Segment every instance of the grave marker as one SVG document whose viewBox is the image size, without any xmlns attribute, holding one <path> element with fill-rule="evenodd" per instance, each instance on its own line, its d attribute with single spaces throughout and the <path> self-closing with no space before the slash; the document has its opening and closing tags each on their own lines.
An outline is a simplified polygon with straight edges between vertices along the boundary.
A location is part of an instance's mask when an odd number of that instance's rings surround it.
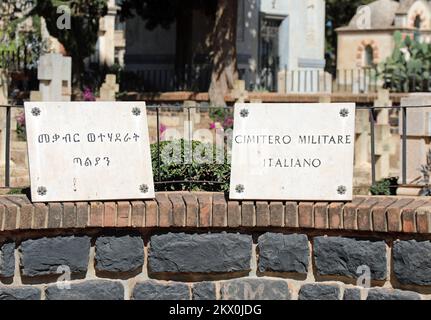
<svg viewBox="0 0 431 320">
<path fill-rule="evenodd" d="M 37 202 L 60 201 L 83 201 L 98 200 L 143 199 L 154 197 L 154 189 L 150 153 L 146 109 L 144 102 L 29 102 L 25 106 L 32 200 Z"/>
<path fill-rule="evenodd" d="M 232 146 L 232 165 L 230 189 L 230 198 L 241 200 L 245 199 L 280 200 L 334 200 L 343 201 L 352 199 L 353 162 L 354 148 L 355 105 L 350 103 L 343 104 L 235 104 L 235 121 Z"/>
</svg>

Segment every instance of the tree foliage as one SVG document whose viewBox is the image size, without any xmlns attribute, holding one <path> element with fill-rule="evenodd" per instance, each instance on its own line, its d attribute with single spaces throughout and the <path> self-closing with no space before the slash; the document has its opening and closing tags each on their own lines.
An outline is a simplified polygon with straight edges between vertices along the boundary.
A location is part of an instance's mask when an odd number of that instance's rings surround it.
<svg viewBox="0 0 431 320">
<path fill-rule="evenodd" d="M 107 8 L 107 0 L 9 0 L 7 1 L 0 1 L 0 19 L 2 22 L 1 34 L 8 39 L 12 40 L 19 30 L 18 27 L 21 22 L 30 17 L 43 17 L 46 21 L 46 26 L 50 35 L 58 39 L 63 46 L 67 54 L 71 56 L 73 61 L 73 70 L 75 78 L 79 82 L 84 64 L 84 59 L 89 56 L 94 52 L 98 36 L 99 26 L 99 19 L 106 14 Z M 70 9 L 70 28 L 59 28 L 57 22 L 61 15 L 66 13 L 58 8 L 64 5 Z"/>
<path fill-rule="evenodd" d="M 96 43 L 98 38 L 99 24 L 99 19 L 107 13 L 107 0 L 94 0 L 90 1 L 84 0 L 52 0 L 48 1 L 37 1 L 29 15 L 37 15 L 45 18 L 48 31 L 50 35 L 58 39 L 63 46 L 67 54 L 72 57 L 74 73 L 78 81 L 82 75 L 84 63 L 84 59 L 94 53 Z M 67 6 L 70 10 L 70 29 L 64 29 L 58 28 L 57 22 L 60 16 L 63 12 L 57 9 L 61 6 Z"/>
</svg>

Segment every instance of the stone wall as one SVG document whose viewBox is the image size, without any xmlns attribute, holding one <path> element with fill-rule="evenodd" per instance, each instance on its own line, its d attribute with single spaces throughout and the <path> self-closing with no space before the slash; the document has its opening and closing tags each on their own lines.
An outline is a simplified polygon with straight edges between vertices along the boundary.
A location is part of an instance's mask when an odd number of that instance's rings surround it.
<svg viewBox="0 0 431 320">
<path fill-rule="evenodd" d="M 426 198 L 393 198 L 365 197 L 357 198 L 351 203 L 277 202 L 235 202 L 226 200 L 222 194 L 202 193 L 158 193 L 155 201 L 32 204 L 23 196 L 0 196 L 0 299 L 125 299 L 224 300 L 247 299 L 277 299 L 292 300 L 319 299 L 350 300 L 431 299 L 431 209 Z M 371 217 L 371 223 L 363 223 L 367 216 Z"/>
</svg>

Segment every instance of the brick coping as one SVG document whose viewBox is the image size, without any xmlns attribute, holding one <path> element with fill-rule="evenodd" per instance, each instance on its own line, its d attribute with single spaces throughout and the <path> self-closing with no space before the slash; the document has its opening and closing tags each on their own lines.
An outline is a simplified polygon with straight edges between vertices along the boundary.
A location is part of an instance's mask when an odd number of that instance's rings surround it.
<svg viewBox="0 0 431 320">
<path fill-rule="evenodd" d="M 25 195 L 8 195 L 0 196 L 0 231 L 54 229 L 69 229 L 98 227 L 115 228 L 248 228 L 301 228 L 325 230 L 340 230 L 424 234 L 431 234 L 431 198 L 423 197 L 356 196 L 352 202 L 309 202 L 287 201 L 231 201 L 222 193 L 200 192 L 158 192 L 154 200 L 83 202 L 32 203 Z"/>
</svg>

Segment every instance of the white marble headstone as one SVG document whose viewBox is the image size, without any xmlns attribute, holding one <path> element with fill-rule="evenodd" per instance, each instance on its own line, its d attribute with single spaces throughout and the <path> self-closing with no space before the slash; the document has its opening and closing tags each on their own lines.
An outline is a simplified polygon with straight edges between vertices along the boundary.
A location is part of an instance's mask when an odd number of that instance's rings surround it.
<svg viewBox="0 0 431 320">
<path fill-rule="evenodd" d="M 355 105 L 351 103 L 344 104 L 236 104 L 235 109 L 232 148 L 232 164 L 230 187 L 230 198 L 241 200 L 245 199 L 262 200 L 335 200 L 343 201 L 352 200 L 355 111 Z"/>
<path fill-rule="evenodd" d="M 145 102 L 25 102 L 25 110 L 32 200 L 38 202 L 137 199 L 154 198 L 154 187 L 150 153 L 146 110 Z"/>
</svg>

